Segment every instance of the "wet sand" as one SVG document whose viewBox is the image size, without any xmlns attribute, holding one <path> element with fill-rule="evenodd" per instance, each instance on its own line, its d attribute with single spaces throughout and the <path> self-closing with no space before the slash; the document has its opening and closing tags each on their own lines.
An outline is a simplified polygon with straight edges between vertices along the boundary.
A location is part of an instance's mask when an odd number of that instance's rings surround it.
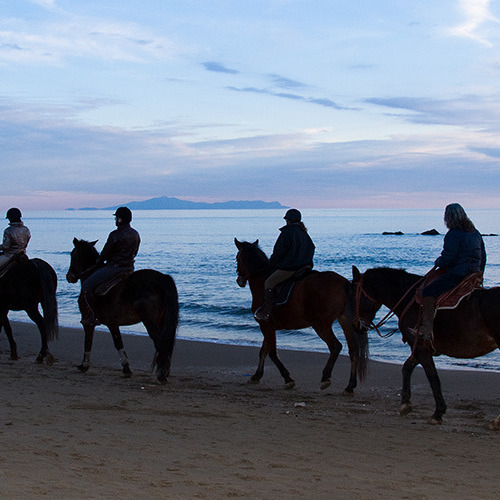
<svg viewBox="0 0 500 500">
<path fill-rule="evenodd" d="M 14 323 L 14 331 L 22 359 L 10 362 L 6 335 L 0 335 L 0 407 L 0 478 L 2 498 L 176 498 L 219 498 L 232 497 L 254 499 L 299 498 L 475 498 L 496 499 L 500 484 L 498 474 L 500 433 L 489 430 L 488 423 L 500 413 L 500 374 L 475 371 L 439 371 L 448 408 L 443 425 L 433 426 L 426 423 L 434 408 L 432 394 L 421 369 L 416 369 L 413 385 L 414 412 L 403 417 L 398 414 L 401 377 L 399 365 L 371 362 L 367 379 L 350 398 L 342 395 L 349 373 L 348 359 L 341 356 L 334 369 L 332 385 L 323 392 L 318 388 L 326 354 L 280 351 L 281 358 L 298 384 L 293 390 L 284 390 L 282 379 L 269 359 L 260 385 L 247 383 L 257 364 L 258 349 L 178 340 L 173 360 L 171 376 L 167 385 L 158 385 L 149 368 L 153 355 L 153 345 L 148 337 L 126 336 L 125 344 L 133 372 L 132 378 L 124 378 L 109 334 L 102 328 L 96 334 L 91 369 L 83 375 L 74 368 L 82 359 L 83 337 L 81 330 L 61 328 L 60 339 L 50 344 L 57 361 L 52 367 L 33 363 L 39 348 L 39 334 L 31 324 Z"/>
</svg>

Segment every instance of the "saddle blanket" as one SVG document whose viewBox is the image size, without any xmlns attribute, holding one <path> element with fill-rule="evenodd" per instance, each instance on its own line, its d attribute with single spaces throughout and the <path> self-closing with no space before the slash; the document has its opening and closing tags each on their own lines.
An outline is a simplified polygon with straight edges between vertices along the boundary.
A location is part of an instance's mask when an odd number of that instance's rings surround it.
<svg viewBox="0 0 500 500">
<path fill-rule="evenodd" d="M 294 287 L 296 283 L 311 274 L 319 272 L 308 268 L 297 271 L 295 275 L 281 283 L 276 286 L 274 296 L 274 305 L 278 306 L 283 305 L 287 303 L 290 297 Z"/>
<path fill-rule="evenodd" d="M 470 273 L 454 288 L 444 293 L 437 298 L 436 303 L 436 310 L 443 309 L 453 309 L 457 307 L 463 299 L 468 297 L 472 294 L 474 290 L 482 288 L 482 273 Z M 438 269 L 438 272 L 431 272 L 417 290 L 415 294 L 415 301 L 420 305 L 422 305 L 422 289 L 431 282 L 438 278 L 440 274 Z"/>
<path fill-rule="evenodd" d="M 125 271 L 116 275 L 112 278 L 97 286 L 94 293 L 98 296 L 103 296 L 110 292 L 113 288 L 119 284 L 127 277 L 132 273 Z"/>
</svg>

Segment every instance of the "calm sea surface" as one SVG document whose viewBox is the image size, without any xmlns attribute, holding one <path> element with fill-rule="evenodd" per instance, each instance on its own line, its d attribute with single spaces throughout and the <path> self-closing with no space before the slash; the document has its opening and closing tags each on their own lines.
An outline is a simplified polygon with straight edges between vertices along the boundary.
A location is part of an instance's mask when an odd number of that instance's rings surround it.
<svg viewBox="0 0 500 500">
<path fill-rule="evenodd" d="M 234 238 L 253 242 L 258 239 L 263 250 L 270 255 L 283 221 L 284 210 L 167 210 L 163 211 L 135 211 L 132 225 L 140 232 L 142 241 L 135 268 L 153 268 L 172 275 L 178 287 L 181 309 L 180 337 L 211 342 L 260 346 L 262 338 L 260 331 L 250 312 L 250 290 L 237 287 Z M 385 266 L 407 269 L 411 273 L 426 274 L 441 251 L 444 233 L 443 212 L 435 210 L 302 210 L 304 220 L 316 245 L 315 268 L 319 270 L 333 270 L 350 279 L 353 264 L 363 271 L 370 267 Z M 74 237 L 90 240 L 99 240 L 96 246 L 100 251 L 110 231 L 114 229 L 112 211 L 33 211 L 24 213 L 24 219 L 33 236 L 28 248 L 30 257 L 41 257 L 53 266 L 59 276 L 58 295 L 61 325 L 80 328 L 77 302 L 80 286 L 68 284 L 65 279 Z M 401 363 L 409 356 L 409 348 L 402 342 L 399 332 L 387 340 L 370 331 L 370 350 L 372 359 Z M 278 348 L 327 352 L 326 346 L 311 329 L 278 332 Z M 485 277 L 485 287 L 500 286 L 500 236 L 489 236 L 485 238 L 488 261 Z M 439 367 L 470 368 L 500 371 L 500 357 L 498 352 L 472 360 L 456 360 L 442 356 L 436 361 Z M 500 210 L 469 210 L 468 214 L 482 234 L 500 233 Z M 340 326 L 336 322 L 333 329 L 344 344 L 343 354 L 348 352 Z M 124 328 L 127 333 L 146 334 L 141 325 Z M 436 228 L 442 236 L 420 236 L 421 231 Z M 11 312 L 11 319 L 29 321 L 24 312 Z M 383 231 L 402 231 L 404 236 L 382 235 Z M 393 329 L 397 324 L 392 320 L 382 329 L 382 333 Z M 388 310 L 382 308 L 377 317 L 381 318 Z"/>
</svg>

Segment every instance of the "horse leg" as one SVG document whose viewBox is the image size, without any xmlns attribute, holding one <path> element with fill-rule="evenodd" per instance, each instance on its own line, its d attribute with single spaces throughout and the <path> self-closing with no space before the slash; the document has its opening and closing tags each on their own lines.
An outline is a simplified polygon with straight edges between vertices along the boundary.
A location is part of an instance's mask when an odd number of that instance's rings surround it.
<svg viewBox="0 0 500 500">
<path fill-rule="evenodd" d="M 130 377 L 132 373 L 129 364 L 129 360 L 125 351 L 122 338 L 121 333 L 118 326 L 108 326 L 112 336 L 114 345 L 119 354 L 122 367 L 122 372 L 125 377 Z"/>
<path fill-rule="evenodd" d="M 45 322 L 37 307 L 35 308 L 30 308 L 26 310 L 29 317 L 37 326 L 40 332 L 42 344 L 41 349 L 35 361 L 36 363 L 41 364 L 45 360 L 49 365 L 53 364 L 55 360 L 51 353 L 49 352 L 47 338 L 47 334 L 45 326 Z"/>
<path fill-rule="evenodd" d="M 331 374 L 336 361 L 342 348 L 342 344 L 335 336 L 331 327 L 322 328 L 314 326 L 313 327 L 320 338 L 327 344 L 330 354 L 326 364 L 323 370 L 320 388 L 323 390 L 330 386 L 331 382 Z"/>
<path fill-rule="evenodd" d="M 412 354 L 405 362 L 402 369 L 402 374 L 403 382 L 401 395 L 401 399 L 400 414 L 405 415 L 411 412 L 413 408 L 411 402 L 411 377 L 414 370 L 419 363 L 417 359 Z"/>
<path fill-rule="evenodd" d="M 16 360 L 20 359 L 18 355 L 17 349 L 17 345 L 13 337 L 12 329 L 9 321 L 7 315 L 2 315 L 0 318 L 0 329 L 3 325 L 9 344 L 10 348 L 10 360 Z"/>
<path fill-rule="evenodd" d="M 79 365 L 77 367 L 80 372 L 85 372 L 89 370 L 90 364 L 90 358 L 92 347 L 93 339 L 95 328 L 94 324 L 89 324 L 85 323 L 83 325 L 85 337 L 84 338 L 84 355 L 82 363 Z"/>
<path fill-rule="evenodd" d="M 285 381 L 285 389 L 292 389 L 295 385 L 295 381 L 291 378 L 289 373 L 277 355 L 276 344 L 276 337 L 275 330 L 271 328 L 267 328 L 261 325 L 261 330 L 264 336 L 263 342 L 259 354 L 259 363 L 255 374 L 251 377 L 250 381 L 254 383 L 258 383 L 262 377 L 264 372 L 264 363 L 268 354 L 271 359 L 277 367 Z"/>
<path fill-rule="evenodd" d="M 429 421 L 432 424 L 442 424 L 442 417 L 446 411 L 446 405 L 442 393 L 440 380 L 438 375 L 430 349 L 420 345 L 415 348 L 414 353 L 424 369 L 432 390 L 435 402 L 435 411 Z"/>
</svg>

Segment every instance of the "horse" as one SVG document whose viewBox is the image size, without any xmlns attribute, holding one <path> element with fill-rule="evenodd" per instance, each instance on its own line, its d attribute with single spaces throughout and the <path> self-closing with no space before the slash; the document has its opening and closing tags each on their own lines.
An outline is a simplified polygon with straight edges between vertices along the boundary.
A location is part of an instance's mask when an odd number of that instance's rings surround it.
<svg viewBox="0 0 500 500">
<path fill-rule="evenodd" d="M 433 424 L 440 424 L 446 411 L 446 404 L 442 393 L 440 380 L 433 357 L 442 354 L 455 358 L 476 358 L 491 352 L 500 346 L 500 287 L 475 289 L 469 297 L 463 299 L 454 310 L 445 309 L 437 310 L 433 324 L 434 337 L 431 343 L 420 338 L 415 328 L 419 321 L 420 307 L 414 300 L 415 290 L 422 281 L 424 277 L 403 270 L 383 267 L 369 269 L 362 274 L 353 266 L 352 288 L 349 299 L 352 306 L 348 309 L 351 314 L 354 328 L 358 333 L 366 336 L 367 330 L 371 326 L 376 313 L 383 304 L 399 318 L 398 326 L 404 340 L 412 349 L 411 355 L 405 362 L 402 370 L 403 380 L 400 413 L 404 415 L 412 411 L 411 396 L 411 376 L 417 365 L 422 365 L 433 393 L 435 404 L 435 410 L 429 422 Z M 500 416 L 491 423 L 492 428 L 500 429 Z M 365 352 L 359 354 L 364 357 Z"/>
<path fill-rule="evenodd" d="M 158 383 L 165 383 L 170 372 L 171 360 L 178 326 L 179 308 L 177 288 L 172 277 L 152 269 L 144 269 L 133 272 L 103 295 L 96 294 L 94 311 L 99 321 L 107 327 L 111 333 L 114 345 L 120 356 L 123 375 L 129 377 L 131 373 L 129 360 L 124 350 L 124 345 L 119 327 L 142 322 L 154 344 L 156 350 L 152 365 L 156 367 L 156 375 Z M 83 282 L 96 270 L 99 254 L 95 247 L 97 241 L 91 242 L 74 238 L 74 247 L 71 252 L 70 265 L 66 278 L 69 283 Z M 78 367 L 79 371 L 86 372 L 90 365 L 90 358 L 95 325 L 83 324 L 85 336 L 83 361 Z"/>
<path fill-rule="evenodd" d="M 333 333 L 332 324 L 336 320 L 341 324 L 347 342 L 351 363 L 349 382 L 343 394 L 352 394 L 357 384 L 357 374 L 362 381 L 364 374 L 364 366 L 358 362 L 358 346 L 349 320 L 344 311 L 350 286 L 349 280 L 332 271 L 314 272 L 296 282 L 290 297 L 286 304 L 275 306 L 268 321 L 258 321 L 263 337 L 263 342 L 260 350 L 258 368 L 249 381 L 257 384 L 263 376 L 265 359 L 268 355 L 277 367 L 284 380 L 286 389 L 294 388 L 295 384 L 288 371 L 278 357 L 276 343 L 276 329 L 298 330 L 311 326 L 322 340 L 327 344 L 330 354 L 322 373 L 320 388 L 325 390 L 331 383 L 331 374 L 335 363 L 342 348 L 342 344 Z M 252 243 L 238 241 L 235 237 L 234 241 L 238 251 L 236 258 L 237 264 L 237 282 L 240 287 L 245 287 L 248 281 L 252 297 L 251 311 L 254 313 L 263 304 L 264 282 L 271 272 L 269 260 L 258 244 L 258 240 Z"/>
<path fill-rule="evenodd" d="M 29 259 L 23 256 L 22 258 L 13 257 L 18 260 L 13 263 L 9 263 L 5 273 L 0 279 L 0 327 L 3 326 L 9 342 L 11 360 L 18 360 L 19 356 L 8 316 L 9 310 L 24 310 L 39 329 L 41 337 L 41 349 L 35 361 L 40 364 L 45 360 L 49 365 L 55 361 L 48 347 L 48 342 L 58 338 L 58 309 L 56 297 L 57 281 L 57 276 L 53 268 L 46 262 L 40 258 Z M 39 303 L 42 307 L 43 317 L 39 310 Z"/>
</svg>

